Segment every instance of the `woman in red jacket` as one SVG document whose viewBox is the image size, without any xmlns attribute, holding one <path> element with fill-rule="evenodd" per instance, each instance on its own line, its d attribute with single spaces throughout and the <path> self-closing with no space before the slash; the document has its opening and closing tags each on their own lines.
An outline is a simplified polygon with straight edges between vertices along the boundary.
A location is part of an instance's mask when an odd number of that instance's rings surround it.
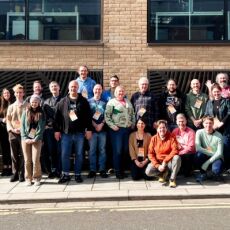
<svg viewBox="0 0 230 230">
<path fill-rule="evenodd" d="M 152 137 L 150 143 L 149 148 L 148 157 L 151 162 L 152 163 L 149 163 L 146 169 L 146 175 L 149 176 L 159 176 L 159 182 L 164 183 L 166 182 L 166 179 L 169 171 L 171 171 L 171 173 L 169 182 L 169 186 L 172 187 L 176 187 L 176 177 L 181 165 L 181 160 L 178 154 L 179 153 L 178 148 L 178 144 L 176 139 L 168 130 L 167 125 L 167 121 L 163 120 L 159 120 L 157 123 L 157 134 Z"/>
</svg>

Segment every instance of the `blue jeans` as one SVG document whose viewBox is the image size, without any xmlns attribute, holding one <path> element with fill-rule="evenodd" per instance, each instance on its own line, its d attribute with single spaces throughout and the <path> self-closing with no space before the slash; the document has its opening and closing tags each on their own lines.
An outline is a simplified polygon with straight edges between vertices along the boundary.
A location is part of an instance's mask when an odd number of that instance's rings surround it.
<svg viewBox="0 0 230 230">
<path fill-rule="evenodd" d="M 61 172 L 61 153 L 60 155 L 61 150 L 60 141 L 57 142 L 54 137 L 54 132 L 53 128 L 46 128 L 43 135 L 44 145 L 44 153 L 43 153 L 45 156 L 43 158 L 46 169 L 50 172 Z"/>
<path fill-rule="evenodd" d="M 228 170 L 230 167 L 230 134 L 226 135 L 223 135 L 224 151 L 223 150 L 224 154 L 225 166 Z"/>
<path fill-rule="evenodd" d="M 119 128 L 119 130 L 117 131 L 110 130 L 110 134 L 112 147 L 113 155 L 113 165 L 116 172 L 119 172 L 123 170 L 125 156 L 128 155 L 129 147 L 128 149 L 129 143 L 129 137 L 130 129 L 128 128 Z"/>
<path fill-rule="evenodd" d="M 219 159 L 215 161 L 211 164 L 211 171 L 216 175 L 221 174 L 223 167 L 223 161 L 220 159 Z M 200 152 L 197 152 L 195 156 L 195 163 L 200 169 L 202 165 L 202 164 L 206 162 L 210 157 L 209 157 L 206 155 Z"/>
<path fill-rule="evenodd" d="M 90 145 L 89 153 L 90 171 L 92 171 L 96 172 L 97 170 L 97 148 L 99 152 L 99 171 L 105 170 L 106 156 L 105 145 L 106 147 L 106 132 L 94 132 L 90 140 L 89 141 L 89 147 Z"/>
<path fill-rule="evenodd" d="M 70 158 L 72 150 L 72 146 L 74 143 L 75 157 L 75 163 L 74 167 L 75 175 L 77 175 L 81 174 L 82 165 L 83 159 L 83 149 L 84 139 L 84 135 L 85 134 L 77 132 L 79 133 L 72 134 L 68 134 L 62 133 L 61 139 L 62 159 L 62 168 L 63 174 L 69 174 L 70 168 Z"/>
</svg>

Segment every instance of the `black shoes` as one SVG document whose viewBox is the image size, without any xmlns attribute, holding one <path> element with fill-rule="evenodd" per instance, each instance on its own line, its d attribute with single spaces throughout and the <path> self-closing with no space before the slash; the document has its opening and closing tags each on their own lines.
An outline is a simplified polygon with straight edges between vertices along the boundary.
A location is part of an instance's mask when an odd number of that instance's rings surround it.
<svg viewBox="0 0 230 230">
<path fill-rule="evenodd" d="M 94 178 L 96 176 L 96 172 L 94 171 L 90 171 L 87 177 L 88 178 Z"/>
<path fill-rule="evenodd" d="M 60 178 L 60 174 L 57 172 L 52 172 L 48 174 L 48 177 L 49 179 Z"/>
<path fill-rule="evenodd" d="M 82 183 L 83 181 L 82 177 L 80 176 L 82 175 L 75 175 L 75 181 L 78 183 Z"/>
<path fill-rule="evenodd" d="M 10 179 L 10 182 L 13 182 L 18 181 L 19 178 L 17 173 L 16 173 L 12 175 Z"/>
<path fill-rule="evenodd" d="M 63 174 L 60 179 L 59 178 L 58 184 L 62 184 L 70 181 L 70 179 L 71 179 L 69 175 L 67 175 Z"/>
<path fill-rule="evenodd" d="M 108 175 L 105 170 L 101 170 L 103 171 L 100 171 L 100 174 L 101 178 L 108 178 Z"/>
<path fill-rule="evenodd" d="M 19 175 L 19 182 L 24 182 L 25 180 L 24 175 L 20 174 Z"/>
</svg>

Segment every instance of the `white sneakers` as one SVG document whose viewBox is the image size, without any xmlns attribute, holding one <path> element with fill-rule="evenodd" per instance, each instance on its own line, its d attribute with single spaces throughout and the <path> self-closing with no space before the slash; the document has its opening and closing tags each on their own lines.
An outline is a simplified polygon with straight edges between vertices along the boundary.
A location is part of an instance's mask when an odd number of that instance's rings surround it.
<svg viewBox="0 0 230 230">
<path fill-rule="evenodd" d="M 40 180 L 35 179 L 34 182 L 34 186 L 40 186 L 41 184 Z M 27 185 L 25 186 L 32 186 L 32 182 L 30 180 L 26 180 L 25 184 Z"/>
</svg>

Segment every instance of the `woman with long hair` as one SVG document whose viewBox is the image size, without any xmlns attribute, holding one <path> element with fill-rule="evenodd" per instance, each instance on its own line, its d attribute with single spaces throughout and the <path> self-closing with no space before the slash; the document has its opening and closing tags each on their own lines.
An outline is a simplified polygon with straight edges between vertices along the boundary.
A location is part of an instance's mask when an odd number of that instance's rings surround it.
<svg viewBox="0 0 230 230">
<path fill-rule="evenodd" d="M 151 138 L 151 134 L 146 132 L 145 131 L 146 126 L 146 122 L 143 118 L 139 118 L 136 124 L 136 131 L 130 134 L 129 139 L 129 153 L 132 161 L 131 166 L 131 175 L 133 180 L 145 179 L 149 179 L 149 177 L 145 174 L 145 170 L 149 162 L 148 157 L 148 150 Z"/>
<path fill-rule="evenodd" d="M 7 110 L 10 104 L 11 96 L 10 91 L 6 88 L 4 88 L 0 97 L 0 146 L 2 153 L 3 165 L 2 176 L 10 176 L 12 173 L 11 158 L 10 151 L 10 147 L 6 125 L 6 120 Z"/>
<path fill-rule="evenodd" d="M 40 156 L 41 152 L 43 132 L 44 132 L 45 121 L 42 109 L 40 105 L 41 100 L 39 96 L 33 94 L 30 99 L 30 104 L 27 109 L 23 112 L 21 120 L 22 123 L 21 128 L 21 132 L 22 146 L 25 164 L 25 173 L 26 185 L 28 186 L 32 185 L 32 180 L 34 180 L 34 186 L 40 186 L 40 182 L 42 174 L 41 171 Z"/>
</svg>

